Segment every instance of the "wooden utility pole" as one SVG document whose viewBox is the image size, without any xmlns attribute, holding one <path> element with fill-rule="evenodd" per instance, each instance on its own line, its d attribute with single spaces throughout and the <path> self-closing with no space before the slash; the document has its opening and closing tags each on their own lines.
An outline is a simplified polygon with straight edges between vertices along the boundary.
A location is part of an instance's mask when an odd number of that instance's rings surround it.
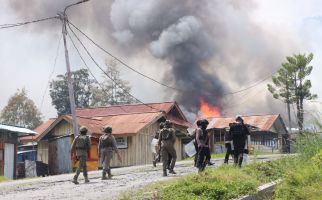
<svg viewBox="0 0 322 200">
<path fill-rule="evenodd" d="M 64 12 L 58 14 L 62 22 L 62 31 L 64 44 L 65 52 L 65 57 L 67 73 L 67 77 L 69 93 L 70 106 L 72 117 L 72 119 L 73 133 L 75 137 L 78 135 L 78 127 L 76 113 L 76 109 L 74 93 L 73 82 L 71 75 L 70 66 L 69 56 L 67 46 L 66 36 L 67 34 L 66 24 L 68 21 L 67 15 L 66 12 L 69 7 L 76 5 L 89 1 L 90 0 L 84 0 L 67 6 L 65 7 Z"/>
</svg>

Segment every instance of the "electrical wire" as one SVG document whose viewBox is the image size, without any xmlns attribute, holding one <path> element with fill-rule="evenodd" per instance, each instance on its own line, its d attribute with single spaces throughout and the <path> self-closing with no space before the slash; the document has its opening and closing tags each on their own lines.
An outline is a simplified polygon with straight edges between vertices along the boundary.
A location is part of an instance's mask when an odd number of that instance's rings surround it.
<svg viewBox="0 0 322 200">
<path fill-rule="evenodd" d="M 94 79 L 95 81 L 103 91 L 104 92 L 107 94 L 109 93 L 106 90 L 97 79 L 92 72 L 88 66 L 86 62 L 82 56 L 74 41 L 68 32 L 67 33 L 67 34 L 71 41 L 79 56 L 85 66 L 88 70 L 91 75 Z M 114 105 L 112 106 L 116 106 L 118 107 L 126 113 L 128 113 L 123 107 L 123 106 L 118 105 Z"/>
<path fill-rule="evenodd" d="M 53 16 L 55 17 L 50 17 L 34 20 L 30 21 L 22 22 L 11 24 L 2 24 L 0 25 L 0 29 L 5 29 L 21 26 L 26 25 L 28 24 L 41 22 L 53 19 L 57 19 L 57 16 Z"/>
<path fill-rule="evenodd" d="M 181 92 L 191 92 L 191 90 L 185 90 L 170 86 L 146 75 L 137 70 L 130 66 L 120 59 L 105 49 L 100 45 L 92 39 L 86 34 L 71 22 L 68 19 L 68 23 L 71 25 L 78 31 L 83 35 L 97 47 L 110 56 L 116 60 L 124 66 L 136 73 L 158 84 L 171 89 L 174 90 Z M 270 78 L 271 78 L 272 75 L 276 73 L 276 71 L 274 71 L 274 72 L 260 80 L 249 86 L 245 88 L 232 92 L 225 93 L 220 96 L 222 96 L 231 95 L 239 93 L 250 89 L 265 81 Z M 206 95 L 209 96 L 207 95 L 213 96 L 217 96 L 219 95 L 211 94 Z"/>
<path fill-rule="evenodd" d="M 62 34 L 59 39 L 58 44 L 56 51 L 56 55 L 55 55 L 53 68 L 49 76 L 48 80 L 49 80 L 46 85 L 46 87 L 42 96 L 42 98 L 41 103 L 39 109 L 40 107 L 40 111 L 42 110 L 43 102 L 44 102 L 44 98 L 48 89 L 48 88 L 50 81 L 50 80 L 53 75 L 55 71 L 57 61 L 59 53 L 60 46 L 62 38 Z"/>
<path fill-rule="evenodd" d="M 102 69 L 102 68 L 96 61 L 92 56 L 85 46 L 73 30 L 70 26 L 68 21 L 68 23 L 67 23 L 69 28 L 73 34 L 74 36 L 78 41 L 84 49 L 88 55 L 94 63 L 109 79 L 114 82 L 116 86 L 117 86 L 121 89 L 127 94 L 133 98 L 137 101 L 148 107 L 152 109 L 160 112 L 164 112 L 164 111 L 157 109 L 143 102 L 137 98 L 127 91 L 118 83 L 108 74 Z"/>
</svg>

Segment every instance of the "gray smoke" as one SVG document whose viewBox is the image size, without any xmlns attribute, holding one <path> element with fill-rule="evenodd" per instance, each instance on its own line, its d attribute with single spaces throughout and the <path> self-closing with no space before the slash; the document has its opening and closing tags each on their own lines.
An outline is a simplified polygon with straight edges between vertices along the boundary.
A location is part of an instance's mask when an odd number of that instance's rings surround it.
<svg viewBox="0 0 322 200">
<path fill-rule="evenodd" d="M 116 0 L 112 2 L 101 0 L 91 0 L 87 5 L 79 6 L 70 10 L 70 15 L 94 34 L 98 33 L 96 39 L 101 39 L 101 42 L 106 42 L 106 37 L 110 41 L 117 41 L 118 48 L 122 50 L 128 57 L 136 56 L 137 52 L 148 51 L 154 58 L 165 61 L 170 66 L 159 70 L 165 75 L 162 81 L 181 90 L 182 91 L 165 90 L 167 94 L 173 94 L 174 98 L 189 112 L 196 113 L 199 109 L 199 98 L 203 97 L 209 102 L 224 109 L 229 108 L 232 101 L 234 105 L 240 101 L 239 95 L 224 96 L 225 93 L 237 90 L 263 78 L 274 71 L 293 48 L 292 41 L 283 41 L 278 36 L 261 29 L 252 19 L 250 15 L 257 6 L 252 1 L 192 0 Z M 21 17 L 44 16 L 55 14 L 66 5 L 75 1 L 58 0 L 54 1 L 32 0 L 27 1 L 11 0 L 10 4 Z M 266 107 L 265 112 L 280 112 L 280 106 L 271 105 L 272 107 Z M 263 111 L 262 106 L 257 108 L 252 108 L 252 114 L 256 110 Z M 247 103 L 256 102 L 256 96 Z M 250 110 L 241 110 L 245 112 L 250 112 Z M 267 100 L 264 98 L 263 106 Z M 261 85 L 262 90 L 267 90 Z"/>
</svg>

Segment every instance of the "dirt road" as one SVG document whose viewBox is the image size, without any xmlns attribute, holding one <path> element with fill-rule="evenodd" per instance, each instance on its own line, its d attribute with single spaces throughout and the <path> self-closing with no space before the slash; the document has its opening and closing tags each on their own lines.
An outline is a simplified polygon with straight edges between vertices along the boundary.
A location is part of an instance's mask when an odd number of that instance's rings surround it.
<svg viewBox="0 0 322 200">
<path fill-rule="evenodd" d="M 73 174 L 66 174 L 41 178 L 36 178 L 11 181 L 0 183 L 0 200 L 53 200 L 55 199 L 60 200 L 64 199 L 79 200 L 98 200 L 117 199 L 122 192 L 138 189 L 156 181 L 177 177 L 196 172 L 196 168 L 193 167 L 192 161 L 182 161 L 177 163 L 175 170 L 177 174 L 166 177 L 162 177 L 162 172 L 160 163 L 155 169 L 151 165 L 137 166 L 114 169 L 111 171 L 114 175 L 112 180 L 100 181 L 101 171 L 94 171 L 89 173 L 90 183 L 85 184 L 81 173 L 80 176 L 80 185 L 74 185 L 71 181 Z M 268 156 L 259 156 L 257 159 L 265 161 L 266 160 L 275 159 L 281 156 L 279 155 L 272 155 Z M 223 164 L 223 159 L 212 159 L 215 164 L 213 168 Z"/>
</svg>

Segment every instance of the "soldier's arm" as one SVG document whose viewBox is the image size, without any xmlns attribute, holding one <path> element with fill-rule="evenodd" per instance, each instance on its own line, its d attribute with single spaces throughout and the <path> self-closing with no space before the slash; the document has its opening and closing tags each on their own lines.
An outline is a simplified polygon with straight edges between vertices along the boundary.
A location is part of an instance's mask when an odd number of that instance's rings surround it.
<svg viewBox="0 0 322 200">
<path fill-rule="evenodd" d="M 158 144 L 159 148 L 161 146 L 162 136 L 161 131 L 159 133 Z"/>
<path fill-rule="evenodd" d="M 77 138 L 79 137 L 77 136 L 76 136 L 73 141 L 71 145 L 70 151 L 72 152 L 72 151 L 75 147 Z"/>
<path fill-rule="evenodd" d="M 101 138 L 99 138 L 99 140 L 97 148 L 97 153 L 100 158 L 101 154 L 100 156 L 101 148 Z"/>
</svg>

